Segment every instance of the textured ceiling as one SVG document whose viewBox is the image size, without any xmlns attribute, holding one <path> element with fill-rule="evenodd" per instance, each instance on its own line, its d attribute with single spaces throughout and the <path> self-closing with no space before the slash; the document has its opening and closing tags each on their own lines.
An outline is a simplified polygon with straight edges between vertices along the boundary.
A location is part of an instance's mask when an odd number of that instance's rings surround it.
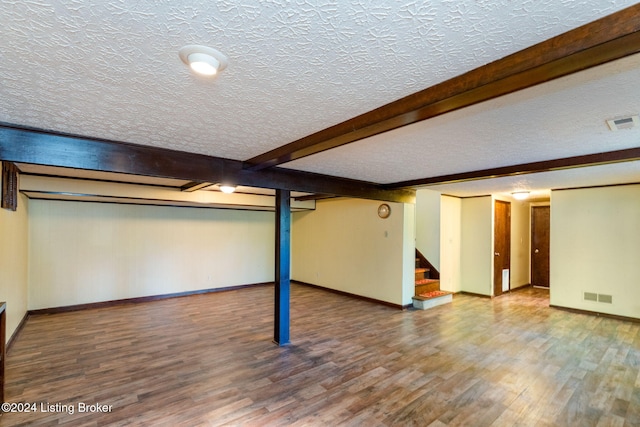
<svg viewBox="0 0 640 427">
<path fill-rule="evenodd" d="M 640 128 L 612 132 L 606 124 L 606 119 L 640 113 L 640 54 L 575 74 L 409 126 L 288 163 L 286 167 L 387 183 L 450 174 L 636 147 L 640 145 Z"/>
<path fill-rule="evenodd" d="M 636 3 L 622 0 L 444 0 L 431 2 L 397 1 L 376 5 L 364 0 L 310 1 L 273 0 L 242 4 L 232 1 L 170 1 L 146 2 L 114 1 L 4 1 L 0 10 L 0 121 L 46 129 L 244 160 L 480 66 Z M 640 112 L 637 91 L 621 84 L 639 80 L 637 58 L 607 66 L 617 79 L 607 84 L 599 77 L 578 75 L 291 163 L 285 166 L 378 182 L 390 182 L 589 152 L 596 146 L 612 149 L 638 145 L 638 136 L 607 133 L 602 121 L 612 115 Z M 203 43 L 227 54 L 230 66 L 212 81 L 199 78 L 190 73 L 177 56 L 180 46 Z"/>
</svg>

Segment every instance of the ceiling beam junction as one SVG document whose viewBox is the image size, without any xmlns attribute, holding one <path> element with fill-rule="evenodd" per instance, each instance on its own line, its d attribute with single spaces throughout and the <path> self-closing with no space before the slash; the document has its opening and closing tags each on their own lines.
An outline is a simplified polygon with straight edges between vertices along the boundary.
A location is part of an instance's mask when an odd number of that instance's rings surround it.
<svg viewBox="0 0 640 427">
<path fill-rule="evenodd" d="M 52 132 L 0 123 L 0 160 L 5 161 L 79 169 L 186 180 L 196 182 L 227 182 L 243 186 L 276 189 L 396 202 L 415 203 L 415 191 L 407 189 L 391 190 L 384 188 L 379 184 L 281 168 L 272 168 L 262 171 L 249 171 L 244 169 L 241 161 L 154 147 Z"/>
</svg>

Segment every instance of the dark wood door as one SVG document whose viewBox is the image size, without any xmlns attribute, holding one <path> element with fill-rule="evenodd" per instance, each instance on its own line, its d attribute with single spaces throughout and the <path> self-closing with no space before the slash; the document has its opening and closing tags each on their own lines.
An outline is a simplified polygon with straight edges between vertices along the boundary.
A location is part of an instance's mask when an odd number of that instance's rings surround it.
<svg viewBox="0 0 640 427">
<path fill-rule="evenodd" d="M 549 287 L 550 283 L 549 276 L 550 218 L 550 206 L 532 206 L 531 223 L 531 284 L 534 286 Z"/>
<path fill-rule="evenodd" d="M 494 209 L 495 213 L 494 226 L 494 297 L 503 294 L 503 269 L 510 269 L 510 248 L 511 238 L 510 203 L 496 200 Z M 507 288 L 510 289 L 510 283 Z"/>
</svg>

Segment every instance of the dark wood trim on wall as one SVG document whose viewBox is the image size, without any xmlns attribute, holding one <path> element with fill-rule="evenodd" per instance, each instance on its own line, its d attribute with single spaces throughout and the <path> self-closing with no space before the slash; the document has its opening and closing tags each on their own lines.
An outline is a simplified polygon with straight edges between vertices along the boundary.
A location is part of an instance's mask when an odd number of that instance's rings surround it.
<svg viewBox="0 0 640 427">
<path fill-rule="evenodd" d="M 618 187 L 625 186 L 640 185 L 640 182 L 632 182 L 628 183 L 607 184 L 603 185 L 596 185 L 580 187 L 572 187 L 553 189 L 553 191 L 562 191 L 575 190 L 590 189 L 601 188 Z"/>
<path fill-rule="evenodd" d="M 374 183 L 286 169 L 278 168 L 257 172 L 245 170 L 241 161 L 134 144 L 51 132 L 0 123 L 0 160 L 13 162 L 64 167 L 79 169 L 188 180 L 202 182 L 227 182 L 244 186 L 277 189 L 387 201 L 415 203 L 415 190 L 390 190 Z"/>
<path fill-rule="evenodd" d="M 18 187 L 19 171 L 15 164 L 11 162 L 3 161 L 2 164 L 2 179 L 1 208 L 16 211 L 18 204 Z"/>
<path fill-rule="evenodd" d="M 564 76 L 631 55 L 640 51 L 640 3 L 570 31 L 431 87 L 270 151 L 246 160 L 247 169 L 259 170 L 301 158 L 456 110 L 527 88 Z"/>
<path fill-rule="evenodd" d="M 420 186 L 455 183 L 476 180 L 520 175 L 532 173 L 536 173 L 590 166 L 640 160 L 640 147 L 634 148 L 556 159 L 515 165 L 440 176 L 400 182 L 385 185 L 384 187 L 392 189 L 409 188 Z"/>
<path fill-rule="evenodd" d="M 459 293 L 463 295 L 467 295 L 477 297 L 483 298 L 487 298 L 489 299 L 494 298 L 490 295 L 488 295 L 470 292 L 464 291 L 460 291 Z"/>
<path fill-rule="evenodd" d="M 530 284 L 524 284 L 526 285 L 517 286 L 519 287 L 510 288 L 508 292 L 514 292 L 524 290 L 530 288 L 532 288 L 532 285 Z"/>
<path fill-rule="evenodd" d="M 553 305 L 550 305 L 551 308 L 574 313 L 600 317 L 605 317 L 613 319 L 632 322 L 636 323 L 640 323 L 640 318 L 630 317 L 610 314 L 573 308 Z"/>
<path fill-rule="evenodd" d="M 333 198 L 337 197 L 333 195 L 321 194 L 312 194 L 310 195 L 301 196 L 297 197 L 294 197 L 293 200 L 298 201 L 308 201 L 313 200 L 315 201 L 320 200 L 324 200 Z"/>
<path fill-rule="evenodd" d="M 176 186 L 161 184 L 157 184 L 145 182 L 136 182 L 123 180 L 107 179 L 103 179 L 83 177 L 64 175 L 55 174 L 39 173 L 27 173 L 19 171 L 21 177 L 28 176 L 37 177 L 54 178 L 58 178 L 70 180 L 100 182 L 119 184 L 141 186 L 157 188 L 174 189 L 181 189 L 181 186 Z"/>
<path fill-rule="evenodd" d="M 22 330 L 24 327 L 29 316 L 28 312 L 24 314 L 24 315 L 20 322 L 13 333 L 9 339 L 7 343 L 6 349 L 6 353 L 10 351 L 12 346 L 19 334 Z"/>
<path fill-rule="evenodd" d="M 482 197 L 491 197 L 491 194 L 487 194 L 470 196 L 458 196 L 450 194 L 442 193 L 441 195 L 443 196 L 456 198 L 461 199 L 484 198 Z"/>
<path fill-rule="evenodd" d="M 412 305 L 401 305 L 388 302 L 347 292 L 339 290 L 329 288 L 309 283 L 296 280 L 292 280 L 291 283 L 307 286 L 333 293 L 361 300 L 402 310 L 412 307 Z"/>
<path fill-rule="evenodd" d="M 32 194 L 24 193 L 30 200 L 56 201 L 63 202 L 88 203 L 125 205 L 130 206 L 143 206 L 162 207 L 186 209 L 199 209 L 222 210 L 247 211 L 256 212 L 274 213 L 274 207 L 262 208 L 257 208 L 254 206 L 244 207 L 244 205 L 208 206 L 193 206 L 173 204 L 149 203 L 143 203 L 132 201 L 122 201 L 98 200 L 84 200 L 80 198 L 74 199 L 43 197 L 38 197 L 33 194 L 33 192 L 28 192 Z M 292 208 L 291 212 L 302 212 L 315 210 L 315 208 Z"/>
<path fill-rule="evenodd" d="M 256 286 L 266 286 L 273 285 L 273 282 L 260 283 L 234 286 L 218 288 L 214 288 L 174 293 L 140 297 L 114 300 L 100 302 L 48 308 L 44 309 L 29 310 L 27 315 L 44 315 L 83 310 L 99 308 L 105 308 L 128 304 L 136 304 L 149 302 L 159 300 L 184 297 L 194 295 L 230 291 Z"/>
<path fill-rule="evenodd" d="M 75 202 L 116 204 L 146 206 L 157 206 L 187 208 L 202 209 L 227 209 L 251 211 L 266 212 L 274 212 L 275 206 L 265 205 L 224 204 L 198 205 L 180 204 L 180 201 L 166 199 L 144 198 L 124 196 L 119 196 L 79 193 L 71 193 L 31 190 L 24 190 L 20 192 L 30 199 L 37 200 L 71 201 Z M 307 210 L 314 210 L 303 208 L 293 208 L 292 211 Z M 86 200 L 89 198 L 96 198 L 92 200 Z"/>
</svg>

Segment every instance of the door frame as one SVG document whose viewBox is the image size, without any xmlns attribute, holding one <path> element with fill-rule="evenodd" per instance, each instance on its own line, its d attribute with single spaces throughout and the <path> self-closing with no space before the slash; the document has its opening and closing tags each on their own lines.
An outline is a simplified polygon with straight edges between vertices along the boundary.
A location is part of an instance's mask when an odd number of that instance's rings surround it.
<svg viewBox="0 0 640 427">
<path fill-rule="evenodd" d="M 528 250 L 529 254 L 528 253 L 529 264 L 528 269 L 529 267 L 529 281 L 530 287 L 532 284 L 532 258 L 533 252 L 532 254 L 533 247 L 532 234 L 533 230 L 532 226 L 533 210 L 534 207 L 551 206 L 551 202 L 550 201 L 538 202 L 534 202 L 530 203 L 529 210 L 529 246 Z M 550 239 L 551 239 L 551 234 L 549 235 Z"/>
<path fill-rule="evenodd" d="M 492 282 L 491 295 L 495 297 L 511 291 L 511 237 L 512 232 L 511 228 L 512 224 L 511 218 L 512 202 L 508 200 L 504 200 L 495 198 L 492 198 L 493 227 L 492 246 Z M 496 225 L 495 221 L 496 217 L 496 207 L 497 203 L 503 203 L 508 207 L 507 211 L 508 215 L 507 233 L 508 255 L 508 263 L 509 277 L 508 290 L 503 292 L 502 290 L 498 293 L 496 293 L 496 249 L 495 245 L 496 239 Z"/>
</svg>

